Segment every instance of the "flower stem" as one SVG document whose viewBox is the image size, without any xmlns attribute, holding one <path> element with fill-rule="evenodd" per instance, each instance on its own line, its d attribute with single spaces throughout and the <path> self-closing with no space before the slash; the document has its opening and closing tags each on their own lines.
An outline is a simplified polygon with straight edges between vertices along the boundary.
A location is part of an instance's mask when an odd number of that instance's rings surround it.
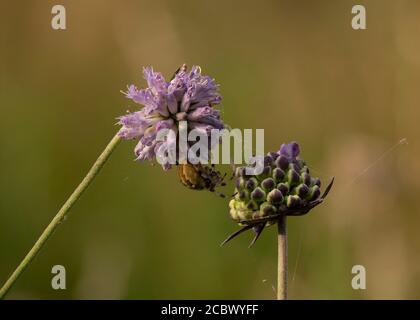
<svg viewBox="0 0 420 320">
<path fill-rule="evenodd" d="M 33 246 L 0 290 L 0 299 L 3 299 L 9 290 L 13 285 L 21 274 L 35 257 L 39 252 L 45 243 L 65 217 L 68 212 L 95 178 L 120 141 L 121 139 L 118 135 L 115 135 L 95 162 L 85 177 L 60 209 Z"/>
<path fill-rule="evenodd" d="M 286 217 L 286 215 L 281 215 L 277 223 L 278 227 L 278 277 L 277 300 L 287 300 L 287 287 L 288 277 L 287 242 Z"/>
</svg>

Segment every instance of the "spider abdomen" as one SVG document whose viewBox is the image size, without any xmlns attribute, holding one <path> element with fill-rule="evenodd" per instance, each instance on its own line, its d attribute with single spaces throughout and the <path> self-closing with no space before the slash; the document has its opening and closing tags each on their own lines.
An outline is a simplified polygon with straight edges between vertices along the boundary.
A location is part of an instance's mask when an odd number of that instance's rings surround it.
<svg viewBox="0 0 420 320">
<path fill-rule="evenodd" d="M 225 185 L 224 180 L 226 174 L 224 175 L 214 169 L 213 166 L 200 164 L 194 164 L 196 165 L 188 163 L 184 164 L 178 164 L 178 175 L 182 184 L 187 187 L 194 190 L 208 190 L 214 192 L 217 187 Z M 219 194 L 223 197 L 225 195 Z"/>
<path fill-rule="evenodd" d="M 205 189 L 208 184 L 208 181 L 206 184 L 206 180 L 203 176 L 202 178 L 202 173 L 200 167 L 202 166 L 195 166 L 191 164 L 182 164 L 178 165 L 178 175 L 182 184 L 187 187 L 191 189 L 197 190 L 201 190 Z"/>
</svg>

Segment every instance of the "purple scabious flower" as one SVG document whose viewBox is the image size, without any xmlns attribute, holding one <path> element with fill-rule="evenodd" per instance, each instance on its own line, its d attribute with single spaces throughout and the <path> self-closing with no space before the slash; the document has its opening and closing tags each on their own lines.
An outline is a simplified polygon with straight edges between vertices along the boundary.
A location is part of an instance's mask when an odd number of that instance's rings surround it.
<svg viewBox="0 0 420 320">
<path fill-rule="evenodd" d="M 189 72 L 185 63 L 170 81 L 166 81 L 162 74 L 154 71 L 152 67 L 143 68 L 143 74 L 148 86 L 143 89 L 139 89 L 134 85 L 129 85 L 124 93 L 127 98 L 142 106 L 140 110 L 120 117 L 118 123 L 122 126 L 118 134 L 123 138 L 139 140 L 135 150 L 136 159 L 141 161 L 155 159 L 158 152 L 176 146 L 177 140 L 168 138 L 164 141 L 157 141 L 157 132 L 161 129 L 171 129 L 177 135 L 180 121 L 186 121 L 188 132 L 194 128 L 210 137 L 211 129 L 224 129 L 224 124 L 220 116 L 220 111 L 212 107 L 222 102 L 219 92 L 219 87 L 213 78 L 201 74 L 200 66 L 193 66 Z M 165 170 L 170 168 L 171 164 L 162 164 Z"/>
</svg>

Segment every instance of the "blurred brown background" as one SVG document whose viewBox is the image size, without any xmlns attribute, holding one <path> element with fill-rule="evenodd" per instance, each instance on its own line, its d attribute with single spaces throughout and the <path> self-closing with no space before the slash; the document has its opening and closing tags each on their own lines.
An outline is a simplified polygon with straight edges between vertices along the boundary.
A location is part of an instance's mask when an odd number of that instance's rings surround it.
<svg viewBox="0 0 420 320">
<path fill-rule="evenodd" d="M 151 65 L 169 76 L 182 63 L 202 65 L 203 72 L 216 78 L 224 98 L 222 108 L 225 121 L 237 128 L 265 128 L 265 150 L 277 150 L 282 142 L 296 140 L 301 143 L 302 155 L 324 181 L 336 175 L 336 184 L 327 201 L 306 217 L 289 219 L 289 264 L 290 298 L 315 299 L 341 299 L 420 298 L 420 242 L 418 200 L 420 181 L 419 111 L 420 91 L 420 1 L 414 1 L 178 1 L 20 1 L 2 0 L 0 4 L 0 277 L 1 284 L 23 257 L 117 129 L 114 118 L 135 107 L 118 92 L 130 83 L 144 84 L 140 71 L 142 66 Z M 276 245 L 274 229 L 267 230 L 253 249 L 247 249 L 251 234 L 245 234 L 222 249 L 218 244 L 237 227 L 228 217 L 227 201 L 209 193 L 189 191 L 179 183 L 174 170 L 165 173 L 159 167 L 134 162 L 133 142 L 123 142 L 95 182 L 73 209 L 67 221 L 61 226 L 10 292 L 9 298 L 37 299 L 112 298 L 120 299 L 193 298 L 271 299 L 275 297 L 271 287 L 276 278 Z M 366 5 L 368 30 L 356 31 L 351 28 L 351 7 L 356 4 Z M 67 272 L 67 290 L 57 292 L 51 288 L 51 267 L 56 264 L 65 265 Z M 56 31 L 51 28 L 51 9 L 54 4 L 63 4 L 67 11 L 67 31 Z M 359 263 L 367 269 L 367 290 L 354 291 L 351 286 L 351 268 Z M 397 142 L 406 137 L 408 144 Z"/>
</svg>

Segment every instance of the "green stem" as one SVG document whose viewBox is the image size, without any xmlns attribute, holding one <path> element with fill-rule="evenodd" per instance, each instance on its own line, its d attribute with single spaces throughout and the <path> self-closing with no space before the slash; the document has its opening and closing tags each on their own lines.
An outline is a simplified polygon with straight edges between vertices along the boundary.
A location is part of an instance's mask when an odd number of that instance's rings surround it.
<svg viewBox="0 0 420 320">
<path fill-rule="evenodd" d="M 12 274 L 8 279 L 0 290 L 0 299 L 3 299 L 9 290 L 13 285 L 21 274 L 35 257 L 54 231 L 63 220 L 68 212 L 95 178 L 120 141 L 121 140 L 119 136 L 115 135 L 98 158 L 82 181 L 67 200 L 49 224 L 31 249 Z"/>
<path fill-rule="evenodd" d="M 287 298 L 288 270 L 287 247 L 287 240 L 286 219 L 286 215 L 282 215 L 279 219 L 277 224 L 278 226 L 278 277 L 277 300 L 286 300 Z"/>
</svg>

